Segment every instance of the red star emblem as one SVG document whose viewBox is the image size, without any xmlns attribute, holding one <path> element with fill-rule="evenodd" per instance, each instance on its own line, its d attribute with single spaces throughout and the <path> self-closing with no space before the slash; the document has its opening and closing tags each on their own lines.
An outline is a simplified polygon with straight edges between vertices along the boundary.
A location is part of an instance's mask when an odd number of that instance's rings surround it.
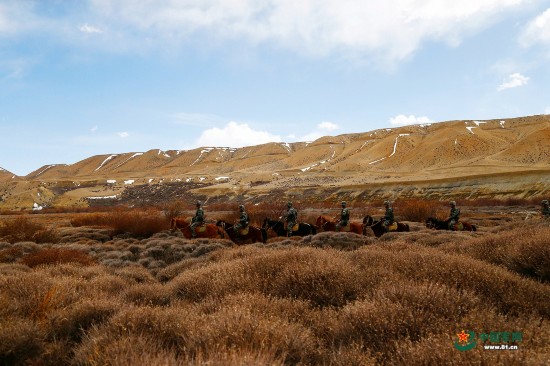
<svg viewBox="0 0 550 366">
<path fill-rule="evenodd" d="M 468 342 L 470 335 L 469 333 L 465 333 L 465 332 L 463 329 L 462 332 L 458 334 L 457 335 L 459 339 L 459 343 L 468 343 Z"/>
</svg>

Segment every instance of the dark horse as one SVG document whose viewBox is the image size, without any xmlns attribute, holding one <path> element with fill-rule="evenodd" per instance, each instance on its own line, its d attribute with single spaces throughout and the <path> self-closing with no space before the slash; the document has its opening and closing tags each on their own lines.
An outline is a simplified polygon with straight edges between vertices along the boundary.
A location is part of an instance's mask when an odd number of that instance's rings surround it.
<svg viewBox="0 0 550 366">
<path fill-rule="evenodd" d="M 234 230 L 234 225 L 226 222 L 222 220 L 218 220 L 216 225 L 222 227 L 227 233 L 233 242 L 240 244 L 260 242 L 265 243 L 267 239 L 267 233 L 265 229 L 249 225 L 244 231 L 249 231 L 245 234 L 242 235 L 243 229 L 239 229 L 240 233 L 236 233 Z"/>
<path fill-rule="evenodd" d="M 317 228 L 321 231 L 336 231 L 336 224 L 338 223 L 328 216 L 321 215 L 317 218 L 316 223 Z M 341 228 L 340 231 L 347 231 L 359 234 L 363 234 L 363 227 L 361 224 L 354 222 L 349 222 L 348 228 Z"/>
<path fill-rule="evenodd" d="M 229 236 L 224 229 L 213 224 L 203 224 L 199 225 L 195 228 L 196 238 L 222 238 L 226 239 L 230 237 Z M 173 218 L 171 221 L 171 231 L 175 231 L 176 229 L 180 229 L 184 237 L 188 239 L 192 239 L 193 237 L 191 231 L 190 224 L 185 219 L 181 218 Z"/>
<path fill-rule="evenodd" d="M 431 229 L 442 230 L 449 230 L 448 220 L 440 220 L 436 218 L 431 217 L 426 220 L 426 227 Z M 477 231 L 477 227 L 473 224 L 468 223 L 460 221 L 459 225 L 455 225 L 454 231 Z M 461 229 L 460 224 L 463 224 Z"/>
<path fill-rule="evenodd" d="M 287 236 L 287 231 L 284 226 L 284 222 L 279 220 L 272 220 L 268 218 L 265 218 L 262 225 L 263 229 L 267 230 L 271 229 L 275 232 L 277 236 Z M 314 235 L 316 234 L 316 230 L 314 226 L 307 223 L 298 223 L 298 231 L 292 231 L 292 236 L 301 236 Z"/>
<path fill-rule="evenodd" d="M 370 227 L 376 237 L 381 237 L 384 233 L 388 232 L 382 224 L 383 220 L 381 219 L 375 222 L 373 217 L 366 215 L 363 220 L 363 234 L 366 235 L 366 231 L 367 227 Z M 409 232 L 410 230 L 409 225 L 405 223 L 397 222 L 396 221 L 397 227 L 395 230 L 391 230 L 390 232 Z"/>
</svg>

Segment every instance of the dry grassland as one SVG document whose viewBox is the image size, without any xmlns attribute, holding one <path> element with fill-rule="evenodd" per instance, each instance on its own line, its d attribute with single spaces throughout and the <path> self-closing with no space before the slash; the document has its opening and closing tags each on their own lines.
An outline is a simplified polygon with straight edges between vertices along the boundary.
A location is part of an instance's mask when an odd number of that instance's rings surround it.
<svg viewBox="0 0 550 366">
<path fill-rule="evenodd" d="M 544 365 L 550 358 L 550 223 L 541 220 L 472 210 L 470 218 L 481 226 L 476 233 L 431 231 L 418 222 L 408 221 L 412 232 L 387 234 L 381 237 L 326 232 L 302 238 L 273 238 L 266 244 L 238 246 L 227 240 L 185 240 L 180 233 L 170 233 L 164 225 L 173 211 L 74 213 L 57 225 L 44 215 L 28 215 L 1 219 L 0 225 L 0 364 L 61 365 L 420 365 Z M 461 331 L 522 333 L 519 350 L 484 350 L 481 340 L 472 350 L 458 351 L 453 345 Z M 402 204 L 401 215 L 408 220 L 437 211 L 439 207 Z M 272 208 L 260 207 L 254 212 L 257 216 L 277 213 Z"/>
</svg>

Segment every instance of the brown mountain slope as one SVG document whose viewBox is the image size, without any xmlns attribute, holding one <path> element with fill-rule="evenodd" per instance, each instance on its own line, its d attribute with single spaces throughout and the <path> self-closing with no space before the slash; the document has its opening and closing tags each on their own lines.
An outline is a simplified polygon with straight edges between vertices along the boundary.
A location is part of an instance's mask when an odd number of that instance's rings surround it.
<svg viewBox="0 0 550 366">
<path fill-rule="evenodd" d="M 0 167 L 0 181 L 11 181 L 16 178 L 17 178 L 14 174 Z"/>
<path fill-rule="evenodd" d="M 294 192 L 299 195 L 309 188 L 321 196 L 328 194 L 324 190 L 367 196 L 382 195 L 393 197 L 398 194 L 443 197 L 451 191 L 465 197 L 509 195 L 522 197 L 550 193 L 550 115 L 541 115 L 517 118 L 479 121 L 456 121 L 382 129 L 368 132 L 323 137 L 312 142 L 286 143 L 270 143 L 240 148 L 216 147 L 203 147 L 191 150 L 158 150 L 93 156 L 70 165 L 61 164 L 44 166 L 24 177 L 13 178 L 11 173 L 0 170 L 0 182 L 21 182 L 3 189 L 0 202 L 7 206 L 27 207 L 32 201 L 47 205 L 74 204 L 85 205 L 98 197 L 120 197 L 127 189 L 144 184 L 150 185 L 176 183 L 188 194 L 232 196 L 245 194 L 263 195 L 275 192 Z M 42 191 L 31 194 L 31 186 Z M 491 184 L 492 175 L 498 184 Z M 373 191 L 369 191 L 370 187 L 378 187 Z"/>
<path fill-rule="evenodd" d="M 236 178 L 253 174 L 296 172 L 302 174 L 353 174 L 370 172 L 374 174 L 395 173 L 421 174 L 462 175 L 461 169 L 477 166 L 493 166 L 496 171 L 550 167 L 549 156 L 550 116 L 544 115 L 503 120 L 479 121 L 456 121 L 378 130 L 365 133 L 323 137 L 311 143 L 271 143 L 241 148 L 204 147 L 186 151 L 169 151 L 153 150 L 143 153 L 110 154 L 91 157 L 71 165 L 51 165 L 45 166 L 26 176 L 27 180 L 47 180 L 120 179 L 153 177 L 158 178 L 181 178 L 200 175 L 214 176 L 234 174 Z"/>
</svg>

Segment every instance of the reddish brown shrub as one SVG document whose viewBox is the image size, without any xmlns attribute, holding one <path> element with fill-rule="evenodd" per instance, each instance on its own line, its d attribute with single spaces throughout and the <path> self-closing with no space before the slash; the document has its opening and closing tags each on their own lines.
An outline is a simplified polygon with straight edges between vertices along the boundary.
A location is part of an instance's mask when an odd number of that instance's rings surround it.
<svg viewBox="0 0 550 366">
<path fill-rule="evenodd" d="M 108 218 L 106 213 L 85 213 L 87 214 L 82 214 L 72 218 L 70 222 L 73 227 L 88 226 L 108 226 Z"/>
<path fill-rule="evenodd" d="M 113 235 L 128 233 L 137 237 L 149 237 L 161 231 L 169 229 L 169 221 L 165 218 L 156 210 L 147 210 L 143 211 L 133 210 L 125 210 L 119 209 L 118 211 L 103 213 L 97 213 L 82 215 L 71 220 L 72 226 L 107 226 L 114 229 Z"/>
<path fill-rule="evenodd" d="M 57 243 L 59 239 L 56 233 L 52 229 L 48 229 L 43 225 L 36 223 L 24 216 L 20 216 L 13 220 L 4 222 L 0 227 L 0 237 L 3 237 L 7 242 L 14 243 L 25 241 L 33 241 L 37 243 Z"/>
<path fill-rule="evenodd" d="M 67 263 L 78 263 L 84 265 L 91 265 L 96 263 L 96 260 L 83 251 L 71 249 L 53 248 L 45 248 L 34 253 L 28 254 L 21 259 L 22 263 L 32 268 L 41 265 L 51 265 Z"/>
<path fill-rule="evenodd" d="M 4 249 L 0 250 L 0 263 L 9 263 L 14 262 L 22 256 L 24 252 L 22 247 L 11 247 Z"/>
<path fill-rule="evenodd" d="M 186 203 L 180 200 L 175 201 L 163 207 L 162 211 L 166 219 L 169 221 L 172 219 L 183 215 L 186 209 L 188 208 Z"/>
<path fill-rule="evenodd" d="M 402 220 L 410 221 L 423 222 L 429 217 L 437 217 L 438 212 L 441 208 L 441 202 L 437 201 L 433 201 L 416 199 L 414 200 L 407 200 L 399 201 L 395 202 L 394 206 L 395 210 L 395 214 Z"/>
</svg>

